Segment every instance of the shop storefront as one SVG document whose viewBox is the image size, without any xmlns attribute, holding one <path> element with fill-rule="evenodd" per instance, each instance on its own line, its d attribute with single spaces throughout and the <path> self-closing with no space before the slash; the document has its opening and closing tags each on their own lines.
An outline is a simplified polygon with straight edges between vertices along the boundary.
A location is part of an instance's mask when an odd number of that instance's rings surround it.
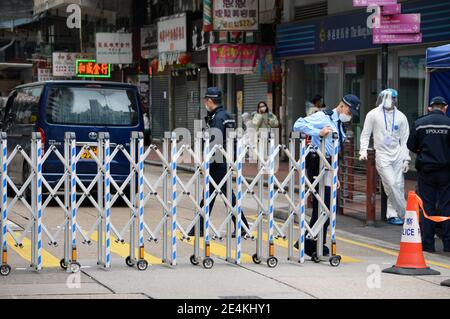
<svg viewBox="0 0 450 319">
<path fill-rule="evenodd" d="M 324 102 L 327 107 L 333 108 L 344 94 L 351 93 L 359 96 L 362 102 L 360 122 L 352 124 L 357 147 L 359 143 L 359 137 L 366 115 L 375 105 L 377 95 L 381 88 L 381 48 L 372 44 L 372 31 L 367 26 L 368 13 L 362 11 L 354 13 L 328 17 L 301 23 L 280 25 L 277 31 L 277 55 L 285 61 L 287 120 L 288 128 L 292 127 L 297 118 L 306 114 L 306 107 L 314 96 L 319 95 L 324 96 Z M 450 30 L 441 21 L 448 19 L 447 14 L 450 10 L 450 0 L 432 4 L 423 1 L 410 1 L 403 4 L 403 13 L 422 13 L 422 23 L 423 43 L 419 45 L 405 45 L 389 46 L 389 86 L 399 90 L 399 105 L 411 123 L 419 116 L 424 114 L 425 58 L 426 48 L 450 42 Z"/>
</svg>

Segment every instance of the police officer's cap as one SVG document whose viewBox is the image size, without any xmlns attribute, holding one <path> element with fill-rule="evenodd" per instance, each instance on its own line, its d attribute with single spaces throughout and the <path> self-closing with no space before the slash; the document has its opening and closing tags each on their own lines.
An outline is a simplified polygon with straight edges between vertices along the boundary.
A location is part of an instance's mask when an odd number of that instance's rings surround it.
<svg viewBox="0 0 450 319">
<path fill-rule="evenodd" d="M 205 93 L 205 98 L 208 98 L 216 100 L 221 100 L 222 98 L 222 90 L 216 87 L 209 87 L 207 90 L 206 95 Z"/>
<path fill-rule="evenodd" d="M 354 117 L 359 117 L 360 113 L 360 100 L 357 96 L 350 94 L 346 95 L 345 95 L 342 100 L 345 104 L 349 106 L 352 113 Z"/>
<path fill-rule="evenodd" d="M 431 102 L 430 105 L 431 107 L 437 105 L 448 105 L 448 104 L 444 98 L 439 96 L 438 97 L 434 97 Z"/>
</svg>

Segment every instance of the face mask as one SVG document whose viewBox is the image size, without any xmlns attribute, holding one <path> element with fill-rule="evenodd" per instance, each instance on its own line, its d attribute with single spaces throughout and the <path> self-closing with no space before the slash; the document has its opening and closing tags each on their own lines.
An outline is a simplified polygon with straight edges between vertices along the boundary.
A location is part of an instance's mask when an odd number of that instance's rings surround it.
<svg viewBox="0 0 450 319">
<path fill-rule="evenodd" d="M 260 107 L 260 113 L 266 113 L 267 112 L 267 108 L 266 107 L 262 107 L 261 109 Z"/>
<path fill-rule="evenodd" d="M 351 115 L 346 115 L 348 114 L 341 113 L 339 116 L 340 121 L 344 123 L 347 123 L 351 121 L 352 117 Z"/>
</svg>

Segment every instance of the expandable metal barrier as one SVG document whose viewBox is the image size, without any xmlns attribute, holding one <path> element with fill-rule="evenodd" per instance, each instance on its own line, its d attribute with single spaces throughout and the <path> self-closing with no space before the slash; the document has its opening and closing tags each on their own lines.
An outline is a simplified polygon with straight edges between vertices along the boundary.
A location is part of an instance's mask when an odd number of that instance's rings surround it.
<svg viewBox="0 0 450 319">
<path fill-rule="evenodd" d="M 177 134 L 165 133 L 161 152 L 154 144 L 144 150 L 143 133 L 132 132 L 129 150 L 122 145 L 111 144 L 109 133 L 99 133 L 97 142 L 78 142 L 74 133 L 66 132 L 63 155 L 55 145 L 43 152 L 40 132 L 32 135 L 30 157 L 20 145 L 15 147 L 11 154 L 7 154 L 7 135 L 0 131 L 1 228 L 0 239 L 2 256 L 0 272 L 3 276 L 9 275 L 7 237 L 9 233 L 17 246 L 22 248 L 24 239 L 31 230 L 31 268 L 37 271 L 42 269 L 43 236 L 47 237 L 50 246 L 57 246 L 62 237 L 64 245 L 64 254 L 59 266 L 74 274 L 81 269 L 77 254 L 77 233 L 83 239 L 82 243 L 92 245 L 91 237 L 95 237 L 97 244 L 97 264 L 106 269 L 111 269 L 111 241 L 114 237 L 116 242 L 123 243 L 129 232 L 129 255 L 124 262 L 129 266 L 145 271 L 149 265 L 145 258 L 145 235 L 149 241 L 162 241 L 162 262 L 171 266 L 177 266 L 177 233 L 181 240 L 192 240 L 187 234 L 194 228 L 194 251 L 189 261 L 194 265 L 202 264 L 207 270 L 215 266 L 211 254 L 211 240 L 226 240 L 226 262 L 240 264 L 242 256 L 242 239 L 256 240 L 256 251 L 252 257 L 254 263 L 259 264 L 264 260 L 271 269 L 279 264 L 275 252 L 275 240 L 281 238 L 288 240 L 288 260 L 305 263 L 305 238 L 317 241 L 317 252 L 311 257 L 314 262 L 329 261 L 334 268 L 340 264 L 341 258 L 336 252 L 336 235 L 338 152 L 339 143 L 337 134 L 332 135 L 333 151 L 330 164 L 326 157 L 324 139 L 319 149 L 306 145 L 305 136 L 293 132 L 288 146 L 276 145 L 274 132 L 262 129 L 256 145 L 244 145 L 244 140 L 236 131 L 229 134 L 226 141 L 226 151 L 221 144 L 212 145 L 208 132 L 197 132 L 193 149 L 187 144 L 178 145 Z M 8 176 L 8 166 L 16 156 L 22 156 L 29 170 L 28 179 L 18 188 Z M 55 186 L 51 187 L 44 177 L 42 167 L 52 154 L 64 165 L 64 172 Z M 99 168 L 96 175 L 87 186 L 77 177 L 77 166 L 86 151 Z M 22 232 L 15 231 L 8 225 L 8 215 L 18 202 L 22 203 L 29 214 L 29 222 Z M 51 199 L 56 201 L 63 214 L 61 223 L 55 233 L 51 233 L 42 220 Z M 86 198 L 91 202 L 97 213 L 96 219 L 89 230 L 84 230 L 77 221 L 77 211 Z M 120 153 L 130 162 L 130 171 L 125 181 L 120 186 L 111 176 L 111 163 Z M 111 209 L 120 197 L 130 210 L 130 218 L 120 230 L 111 222 Z M 217 229 L 210 220 L 209 205 L 215 196 L 221 198 L 226 206 L 225 219 Z M 145 207 L 150 199 L 156 200 L 162 211 L 162 218 L 153 230 L 145 221 Z M 210 164 L 216 152 L 225 158 L 227 171 L 222 181 L 215 182 L 210 176 Z M 145 162 L 153 152 L 162 164 L 162 173 L 153 184 L 144 174 Z M 186 199 L 194 206 L 194 217 L 186 229 L 177 221 L 177 206 Z M 242 222 L 243 199 L 252 199 L 256 204 L 258 216 L 249 228 Z M 320 174 L 310 181 L 306 173 L 306 158 L 310 152 L 315 152 L 320 158 Z M 319 204 L 319 218 L 311 228 L 306 222 L 306 209 L 309 196 L 314 196 Z M 282 227 L 274 220 L 275 202 L 281 198 L 288 203 L 289 215 Z M 178 163 L 187 156 L 194 162 L 194 171 L 185 183 L 177 173 Z M 243 166 L 247 156 L 256 158 L 258 165 L 257 175 L 250 181 L 243 177 Z M 323 227 L 329 218 L 331 223 L 331 256 L 326 259 L 323 255 Z M 276 173 L 276 160 L 283 152 L 289 160 L 289 170 L 284 180 L 278 180 Z M 325 185 L 331 179 L 330 210 L 325 204 Z M 237 225 L 233 245 L 232 224 L 233 216 Z M 203 218 L 204 240 L 200 239 L 200 223 Z M 299 240 L 298 256 L 294 256 L 294 242 Z M 44 202 L 42 191 L 44 185 L 49 194 Z M 236 193 L 236 205 L 232 206 L 232 191 Z M 300 231 L 296 238 L 295 231 L 296 218 Z M 97 187 L 97 200 L 90 194 Z M 227 196 L 221 191 L 226 182 Z M 8 199 L 8 186 L 12 193 Z M 268 246 L 264 249 L 264 236 Z M 162 187 L 162 197 L 157 191 Z M 214 191 L 210 194 L 210 183 Z M 264 235 L 264 224 L 268 231 Z M 297 155 L 296 144 L 300 147 Z M 203 197 L 204 205 L 199 206 Z M 61 201 L 59 194 L 65 195 Z"/>
</svg>

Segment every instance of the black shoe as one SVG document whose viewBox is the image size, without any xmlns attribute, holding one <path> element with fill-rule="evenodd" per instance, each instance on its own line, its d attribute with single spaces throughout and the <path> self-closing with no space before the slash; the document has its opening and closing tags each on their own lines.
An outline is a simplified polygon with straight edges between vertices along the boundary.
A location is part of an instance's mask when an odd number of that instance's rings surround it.
<svg viewBox="0 0 450 319">
<path fill-rule="evenodd" d="M 315 249 L 307 249 L 305 244 L 305 252 L 308 256 L 312 256 L 312 254 L 317 250 Z M 329 250 L 328 246 L 324 245 L 323 248 L 323 256 L 329 256 Z M 299 243 L 298 241 L 294 244 L 294 248 L 298 250 L 299 248 Z"/>
<path fill-rule="evenodd" d="M 192 228 L 190 232 L 188 234 L 189 237 L 194 237 L 195 235 L 195 228 Z M 204 232 L 202 228 L 200 231 L 200 237 L 204 237 Z"/>
<path fill-rule="evenodd" d="M 247 234 L 248 233 L 244 230 L 242 230 L 241 233 L 241 237 L 245 237 Z M 236 231 L 233 231 L 232 236 L 232 238 L 236 238 Z"/>
<path fill-rule="evenodd" d="M 435 253 L 436 251 L 434 247 L 426 247 L 424 245 L 422 250 L 425 252 L 431 253 Z"/>
</svg>

